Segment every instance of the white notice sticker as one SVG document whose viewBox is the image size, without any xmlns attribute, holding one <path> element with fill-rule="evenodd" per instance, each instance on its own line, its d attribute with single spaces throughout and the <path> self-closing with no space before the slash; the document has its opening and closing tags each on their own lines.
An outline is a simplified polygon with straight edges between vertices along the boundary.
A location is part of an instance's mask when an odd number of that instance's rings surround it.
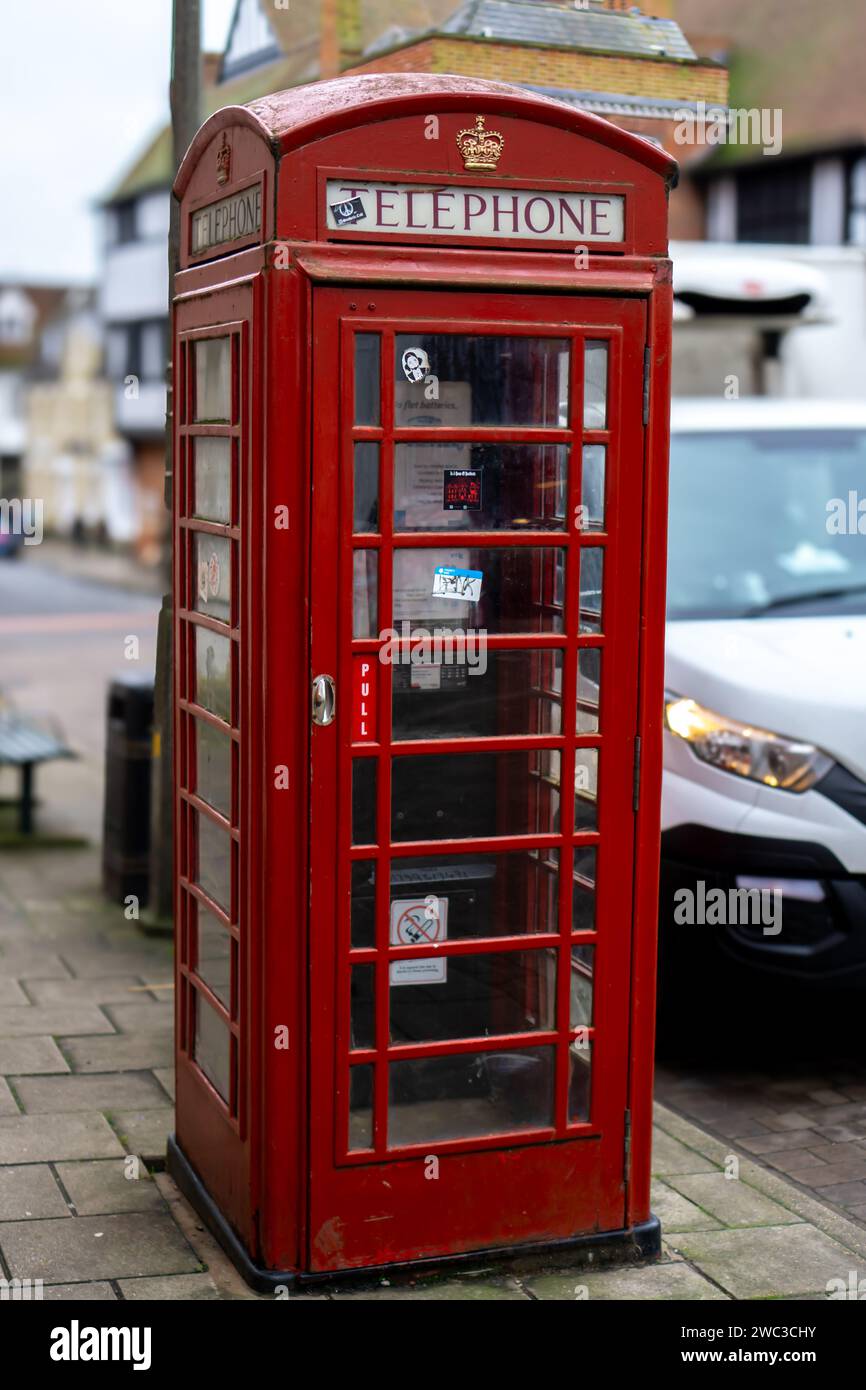
<svg viewBox="0 0 866 1390">
<path fill-rule="evenodd" d="M 423 898 L 391 900 L 390 939 L 392 945 L 419 946 L 428 944 L 435 945 L 447 938 L 447 899 L 431 894 Z M 414 958 L 392 962 L 390 968 L 390 984 L 396 986 L 401 985 L 445 983 L 447 979 L 447 958 Z"/>
</svg>

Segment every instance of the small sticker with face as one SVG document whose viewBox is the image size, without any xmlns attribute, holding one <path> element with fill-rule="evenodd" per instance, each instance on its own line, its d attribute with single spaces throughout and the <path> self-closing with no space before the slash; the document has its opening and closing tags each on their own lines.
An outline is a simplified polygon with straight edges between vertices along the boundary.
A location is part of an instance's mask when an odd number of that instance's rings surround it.
<svg viewBox="0 0 866 1390">
<path fill-rule="evenodd" d="M 424 380 L 430 371 L 429 355 L 422 347 L 410 347 L 402 354 L 402 368 L 407 380 L 413 383 L 418 383 Z"/>
</svg>

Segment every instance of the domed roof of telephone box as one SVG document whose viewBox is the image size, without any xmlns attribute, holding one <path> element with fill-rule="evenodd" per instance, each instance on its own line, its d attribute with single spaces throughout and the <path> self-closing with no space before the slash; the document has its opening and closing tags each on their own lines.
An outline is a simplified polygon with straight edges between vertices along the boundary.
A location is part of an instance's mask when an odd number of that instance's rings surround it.
<svg viewBox="0 0 866 1390">
<path fill-rule="evenodd" d="M 339 78 L 284 90 L 258 99 L 245 106 L 227 106 L 214 113 L 200 128 L 181 164 L 174 187 L 176 195 L 181 198 L 202 152 L 221 128 L 242 125 L 257 131 L 277 158 L 327 135 L 400 116 L 430 114 L 430 102 L 435 101 L 437 111 L 465 111 L 468 106 L 480 113 L 521 118 L 574 133 L 633 160 L 675 185 L 678 166 L 675 160 L 660 147 L 593 114 L 506 83 L 457 76 L 404 73 L 373 73 Z"/>
</svg>

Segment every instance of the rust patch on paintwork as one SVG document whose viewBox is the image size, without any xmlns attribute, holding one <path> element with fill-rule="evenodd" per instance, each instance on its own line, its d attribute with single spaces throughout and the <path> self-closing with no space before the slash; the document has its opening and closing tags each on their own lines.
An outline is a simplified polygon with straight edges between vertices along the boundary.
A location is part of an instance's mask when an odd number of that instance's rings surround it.
<svg viewBox="0 0 866 1390">
<path fill-rule="evenodd" d="M 332 1217 L 321 1226 L 313 1242 L 316 1253 L 325 1259 L 329 1259 L 341 1253 L 343 1249 L 343 1221 L 338 1217 Z"/>
</svg>

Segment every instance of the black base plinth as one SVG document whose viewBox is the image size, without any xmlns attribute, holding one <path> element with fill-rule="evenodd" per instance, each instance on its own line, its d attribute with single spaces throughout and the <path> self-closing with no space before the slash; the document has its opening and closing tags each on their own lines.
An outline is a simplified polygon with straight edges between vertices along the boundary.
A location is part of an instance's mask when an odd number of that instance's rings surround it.
<svg viewBox="0 0 866 1390">
<path fill-rule="evenodd" d="M 531 1269 L 565 1264 L 579 1268 L 598 1268 L 615 1264 L 631 1264 L 656 1258 L 661 1252 L 661 1227 L 657 1217 L 628 1229 L 592 1233 L 571 1238 L 506 1247 L 486 1248 L 465 1253 L 324 1273 L 310 1273 L 299 1271 L 273 1271 L 256 1264 L 217 1206 L 173 1137 L 168 1137 L 167 1170 L 250 1287 L 261 1293 L 291 1292 L 347 1286 L 375 1285 L 385 1278 L 392 1282 L 421 1276 L 450 1275 L 473 1272 L 494 1262 L 503 1270 Z"/>
</svg>

